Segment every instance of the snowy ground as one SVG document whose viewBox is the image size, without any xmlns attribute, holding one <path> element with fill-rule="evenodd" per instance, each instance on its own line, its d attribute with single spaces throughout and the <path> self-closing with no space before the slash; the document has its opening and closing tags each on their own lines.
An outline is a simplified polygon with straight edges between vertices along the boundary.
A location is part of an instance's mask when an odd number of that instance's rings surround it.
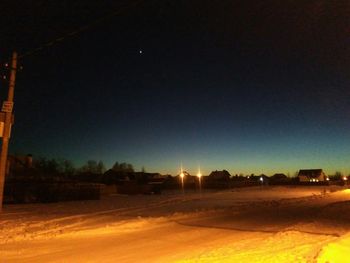
<svg viewBox="0 0 350 263">
<path fill-rule="evenodd" d="M 333 187 L 254 187 L 222 191 L 186 192 L 184 196 L 181 192 L 171 191 L 158 195 L 125 196 L 121 195 L 106 197 L 99 201 L 82 201 L 50 204 L 6 205 L 0 217 L 0 262 L 350 262 L 350 190 Z"/>
</svg>

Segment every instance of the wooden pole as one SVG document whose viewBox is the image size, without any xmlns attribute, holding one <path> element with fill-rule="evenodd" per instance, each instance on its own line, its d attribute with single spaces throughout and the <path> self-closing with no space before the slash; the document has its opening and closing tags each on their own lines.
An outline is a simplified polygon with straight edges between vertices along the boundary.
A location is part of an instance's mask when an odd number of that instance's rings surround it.
<svg viewBox="0 0 350 263">
<path fill-rule="evenodd" d="M 2 210 L 3 203 L 4 187 L 6 170 L 8 151 L 8 147 L 11 129 L 11 123 L 13 106 L 14 90 L 16 77 L 17 65 L 17 53 L 13 51 L 9 84 L 8 96 L 7 100 L 3 104 L 2 110 L 5 114 L 4 130 L 3 132 L 2 145 L 0 159 L 0 213 Z"/>
</svg>

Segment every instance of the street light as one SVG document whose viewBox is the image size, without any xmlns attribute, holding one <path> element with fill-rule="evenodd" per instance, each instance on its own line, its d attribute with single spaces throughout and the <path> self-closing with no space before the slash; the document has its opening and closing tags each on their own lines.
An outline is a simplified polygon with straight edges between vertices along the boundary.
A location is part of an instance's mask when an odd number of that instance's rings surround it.
<svg viewBox="0 0 350 263">
<path fill-rule="evenodd" d="M 184 194 L 184 175 L 185 177 L 183 170 L 182 166 L 181 165 L 181 170 L 180 174 L 181 182 L 182 193 Z"/>
<path fill-rule="evenodd" d="M 202 175 L 200 171 L 200 167 L 199 170 L 197 174 L 197 175 L 199 182 L 199 188 L 201 194 L 201 179 Z"/>
<path fill-rule="evenodd" d="M 264 178 L 261 176 L 259 180 L 260 180 L 261 184 L 262 187 L 264 184 Z"/>
</svg>

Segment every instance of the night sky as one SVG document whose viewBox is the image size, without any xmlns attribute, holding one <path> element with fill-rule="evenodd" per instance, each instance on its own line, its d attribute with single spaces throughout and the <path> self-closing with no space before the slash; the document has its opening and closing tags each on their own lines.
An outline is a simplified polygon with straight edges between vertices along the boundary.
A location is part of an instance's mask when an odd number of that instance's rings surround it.
<svg viewBox="0 0 350 263">
<path fill-rule="evenodd" d="M 212 170 L 226 169 L 232 174 L 264 173 L 270 175 L 277 172 L 294 174 L 298 169 L 322 168 L 329 174 L 339 171 L 350 173 L 350 1 L 308 0 L 225 1 L 165 0 L 139 1 L 39 1 L 0 1 L 0 63 L 7 62 L 14 48 L 23 56 L 19 62 L 24 68 L 18 74 L 15 92 L 15 120 L 10 147 L 10 153 L 70 159 L 78 166 L 90 159 L 103 160 L 108 169 L 115 161 L 132 163 L 138 171 L 143 165 L 147 171 L 176 174 L 182 163 L 185 170 L 195 174 L 198 164 L 206 175 Z M 25 53 L 63 36 L 63 40 L 32 54 Z M 1 82 L 1 99 L 5 99 L 7 82 Z M 76 34 L 67 36 L 80 28 Z"/>
</svg>

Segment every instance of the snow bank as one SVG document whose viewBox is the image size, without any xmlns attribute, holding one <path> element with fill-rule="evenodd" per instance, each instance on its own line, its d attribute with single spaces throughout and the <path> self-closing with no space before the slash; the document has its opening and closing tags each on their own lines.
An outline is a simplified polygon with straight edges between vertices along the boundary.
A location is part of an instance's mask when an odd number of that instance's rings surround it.
<svg viewBox="0 0 350 263">
<path fill-rule="evenodd" d="M 323 247 L 318 257 L 317 262 L 324 263 L 328 262 L 329 263 L 339 263 L 350 262 L 350 234 L 348 234 L 332 242 L 331 242 Z"/>
<path fill-rule="evenodd" d="M 0 262 L 153 262 L 325 262 L 346 262 L 344 256 L 349 253 L 350 241 L 350 191 L 334 192 L 335 188 L 321 187 L 253 187 L 221 191 L 186 192 L 184 196 L 180 191 L 171 191 L 155 196 L 130 196 L 116 195 L 97 201 L 79 201 L 63 203 L 47 204 L 7 205 L 0 217 Z"/>
</svg>

